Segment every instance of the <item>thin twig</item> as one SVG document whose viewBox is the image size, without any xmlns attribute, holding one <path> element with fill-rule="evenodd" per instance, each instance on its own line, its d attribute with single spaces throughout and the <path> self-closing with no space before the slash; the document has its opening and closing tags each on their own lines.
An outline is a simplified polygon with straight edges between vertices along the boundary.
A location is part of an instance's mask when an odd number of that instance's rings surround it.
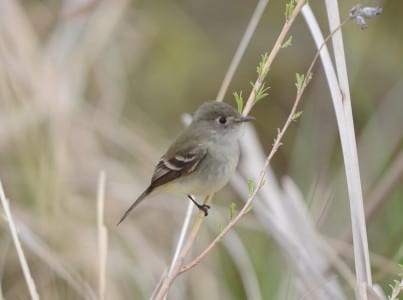
<svg viewBox="0 0 403 300">
<path fill-rule="evenodd" d="M 189 228 L 190 224 L 190 222 L 194 207 L 194 204 L 190 201 L 189 200 L 188 206 L 183 224 L 181 228 L 181 230 L 177 244 L 173 258 L 167 274 L 168 276 L 173 273 L 174 268 L 182 249 L 185 242 L 186 236 L 186 234 Z M 167 295 L 166 294 L 164 298 L 165 300 Z"/>
<path fill-rule="evenodd" d="M 190 221 L 194 206 L 194 204 L 190 201 L 189 201 L 184 222 L 183 226 L 182 224 L 182 229 L 179 237 L 176 250 L 173 258 L 172 263 L 169 269 L 168 274 L 171 274 L 175 263 L 180 254 L 180 250 L 181 250 L 185 241 L 187 231 Z"/>
<path fill-rule="evenodd" d="M 200 210 L 194 225 L 188 238 L 181 252 L 172 269 L 172 273 L 167 276 L 162 283 L 160 289 L 157 294 L 155 298 L 156 300 L 163 299 L 172 283 L 179 274 L 179 272 L 183 264 L 185 258 L 191 249 L 202 224 L 202 221 L 205 215 L 203 211 Z M 208 205 L 211 202 L 212 196 L 207 196 L 204 203 Z"/>
<path fill-rule="evenodd" d="M 243 115 L 247 115 L 253 106 L 256 95 L 259 90 L 260 89 L 274 59 L 280 50 L 283 43 L 290 28 L 305 2 L 304 0 L 298 2 L 291 15 L 286 21 L 279 35 L 267 60 L 262 69 L 262 71 L 255 83 L 253 88 L 248 98 L 247 102 L 243 111 Z M 199 212 L 199 213 L 192 230 L 185 245 L 182 250 L 180 255 L 174 266 L 172 273 L 167 276 L 162 283 L 161 287 L 155 298 L 157 300 L 163 299 L 167 293 L 172 283 L 179 274 L 183 272 L 183 262 L 193 245 L 203 220 L 204 216 L 204 212 Z M 209 205 L 212 199 L 213 195 L 211 195 L 205 198 L 204 204 Z M 247 206 L 245 205 L 243 209 L 247 212 Z M 272 157 L 277 150 L 276 149 L 272 155 Z M 230 224 L 235 220 L 234 218 Z M 267 168 L 266 164 L 264 169 Z M 238 216 L 240 216 L 242 209 L 241 211 Z M 276 148 L 280 146 L 278 144 Z M 262 174 L 264 176 L 263 171 Z"/>
<path fill-rule="evenodd" d="M 289 31 L 296 17 L 300 12 L 306 1 L 302 0 L 298 2 L 291 15 L 286 21 L 274 45 L 272 50 L 269 55 L 262 69 L 261 75 L 257 79 L 254 84 L 253 88 L 249 96 L 242 114 L 244 115 L 248 115 L 252 108 L 254 104 L 256 96 L 261 87 L 264 82 L 265 77 L 266 77 L 275 58 L 280 50 Z"/>
<path fill-rule="evenodd" d="M 18 237 L 17 231 L 10 209 L 8 200 L 6 198 L 1 181 L 0 182 L 0 198 L 6 217 L 17 252 L 18 258 L 20 262 L 30 295 L 32 300 L 39 300 L 39 296 L 37 292 L 35 284 L 30 272 L 29 266 L 28 265 Z"/>
<path fill-rule="evenodd" d="M 185 272 L 197 265 L 214 247 L 225 235 L 242 217 L 248 213 L 251 204 L 264 183 L 264 180 L 268 166 L 281 145 L 281 141 L 286 131 L 294 120 L 295 113 L 302 96 L 310 80 L 312 74 L 312 70 L 320 54 L 321 49 L 325 46 L 326 42 L 330 39 L 333 34 L 347 23 L 350 19 L 346 19 L 343 23 L 329 34 L 317 51 L 305 75 L 303 83 L 300 89 L 297 91 L 296 98 L 289 115 L 283 127 L 277 136 L 270 153 L 267 157 L 260 175 L 257 185 L 257 187 L 248 199 L 236 217 L 232 219 L 214 240 L 191 262 L 180 270 L 180 273 Z"/>
<path fill-rule="evenodd" d="M 269 1 L 270 0 L 260 0 L 257 5 L 243 36 L 235 53 L 225 76 L 217 96 L 216 101 L 222 102 L 227 91 L 230 83 L 248 46 L 253 35 L 265 9 Z M 181 250 L 185 241 L 187 231 L 189 226 L 192 213 L 194 206 L 190 201 L 189 203 L 186 215 L 181 231 L 180 235 L 171 264 L 169 270 L 167 274 L 171 274 L 178 258 Z M 163 298 L 166 299 L 166 296 Z"/>
</svg>

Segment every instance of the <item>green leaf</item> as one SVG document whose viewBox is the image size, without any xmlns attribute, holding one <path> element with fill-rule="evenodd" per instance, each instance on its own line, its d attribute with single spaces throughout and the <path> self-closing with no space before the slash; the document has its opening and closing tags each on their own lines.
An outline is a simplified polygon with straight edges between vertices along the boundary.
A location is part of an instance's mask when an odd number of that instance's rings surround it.
<svg viewBox="0 0 403 300">
<path fill-rule="evenodd" d="M 248 197 L 251 197 L 254 191 L 254 183 L 253 179 L 248 179 L 247 183 L 248 185 Z"/>
<path fill-rule="evenodd" d="M 279 138 L 275 138 L 273 141 L 273 146 L 277 143 L 277 139 Z M 283 145 L 283 143 L 281 142 L 279 142 L 278 147 L 284 146 Z"/>
<path fill-rule="evenodd" d="M 238 92 L 234 92 L 233 94 L 235 98 L 235 100 L 237 104 L 237 108 L 239 113 L 241 113 L 243 109 L 244 103 L 242 96 L 242 92 L 241 90 L 238 94 Z"/>
<path fill-rule="evenodd" d="M 283 49 L 288 47 L 292 45 L 292 36 L 291 34 L 287 40 L 286 40 L 282 46 Z"/>
<path fill-rule="evenodd" d="M 223 230 L 223 226 L 222 223 L 219 223 L 218 226 L 218 230 L 220 234 Z"/>
<path fill-rule="evenodd" d="M 295 85 L 296 85 L 298 91 L 300 91 L 304 82 L 305 76 L 306 75 L 302 74 L 296 73 L 296 81 Z"/>
<path fill-rule="evenodd" d="M 312 72 L 310 73 L 309 74 L 307 78 L 307 79 L 308 84 L 311 80 L 313 75 Z"/>
<path fill-rule="evenodd" d="M 267 90 L 268 92 L 269 88 L 270 87 L 265 87 L 264 83 L 263 83 L 257 92 L 257 93 L 254 100 L 254 104 L 255 104 L 262 99 L 267 96 L 268 96 Z"/>
<path fill-rule="evenodd" d="M 253 206 L 251 205 L 249 205 L 246 211 L 246 213 L 252 212 L 251 211 L 253 208 Z"/>
<path fill-rule="evenodd" d="M 286 4 L 285 9 L 285 17 L 287 21 L 291 16 L 294 10 L 296 1 L 294 0 L 290 0 L 289 3 Z"/>
<path fill-rule="evenodd" d="M 236 213 L 236 205 L 233 201 L 230 205 L 230 219 L 231 221 L 234 217 Z"/>
<path fill-rule="evenodd" d="M 292 117 L 292 120 L 295 122 L 298 120 L 301 115 L 302 115 L 303 111 L 298 111 L 300 112 L 296 112 Z"/>
<path fill-rule="evenodd" d="M 261 56 L 261 60 L 258 66 L 257 67 L 257 72 L 259 77 L 265 77 L 267 74 L 267 72 L 264 73 L 264 66 L 266 63 L 268 59 L 268 54 L 267 52 L 262 55 Z"/>
</svg>

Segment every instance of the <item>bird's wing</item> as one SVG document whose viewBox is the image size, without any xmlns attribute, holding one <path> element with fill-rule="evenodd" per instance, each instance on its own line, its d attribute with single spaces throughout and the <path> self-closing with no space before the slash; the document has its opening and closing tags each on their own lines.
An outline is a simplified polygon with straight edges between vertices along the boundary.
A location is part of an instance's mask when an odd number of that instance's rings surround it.
<svg viewBox="0 0 403 300">
<path fill-rule="evenodd" d="M 182 135 L 170 148 L 164 156 L 160 160 L 155 169 L 150 185 L 134 202 L 124 214 L 119 221 L 119 225 L 137 205 L 141 202 L 156 188 L 164 184 L 174 180 L 184 175 L 192 173 L 206 156 L 207 152 L 207 147 L 200 143 L 200 139 L 195 139 L 186 145 L 181 139 L 186 139 L 186 136 Z"/>
<path fill-rule="evenodd" d="M 200 145 L 199 143 L 195 145 L 178 150 L 171 154 L 169 152 L 161 158 L 154 171 L 150 186 L 153 189 L 166 183 L 176 179 L 184 175 L 191 173 L 196 169 L 199 164 L 205 157 L 207 153 L 207 148 Z"/>
</svg>

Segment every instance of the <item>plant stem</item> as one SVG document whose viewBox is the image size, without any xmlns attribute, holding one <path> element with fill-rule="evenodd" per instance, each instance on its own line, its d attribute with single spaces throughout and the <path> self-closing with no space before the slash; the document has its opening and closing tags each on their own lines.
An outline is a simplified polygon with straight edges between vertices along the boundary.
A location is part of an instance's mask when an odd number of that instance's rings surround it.
<svg viewBox="0 0 403 300">
<path fill-rule="evenodd" d="M 27 284 L 30 295 L 32 300 L 39 300 L 39 296 L 27 262 L 20 242 L 17 231 L 10 209 L 8 200 L 6 198 L 1 181 L 0 182 L 0 200 L 4 210 L 9 227 L 11 232 L 12 238 L 16 248 L 18 258 L 20 262 L 23 272 L 24 277 Z"/>
<path fill-rule="evenodd" d="M 242 114 L 247 116 L 253 107 L 255 98 L 264 81 L 265 77 L 266 77 L 275 58 L 280 50 L 291 27 L 296 17 L 299 13 L 306 1 L 304 0 L 300 0 L 297 4 L 293 11 L 292 15 L 286 20 L 280 33 L 274 45 L 272 50 L 269 55 L 267 60 L 262 69 L 261 76 L 258 77 L 249 96 Z"/>
<path fill-rule="evenodd" d="M 243 111 L 243 115 L 247 115 L 253 107 L 255 97 L 262 85 L 264 80 L 267 75 L 271 65 L 278 53 L 295 19 L 305 3 L 305 0 L 299 0 L 291 15 L 286 21 L 267 60 L 262 69 L 262 71 L 255 83 L 253 88 L 248 98 L 247 102 Z M 191 232 L 176 262 L 175 263 L 171 273 L 164 279 L 158 292 L 155 298 L 157 300 L 162 300 L 168 292 L 169 289 L 176 277 L 183 272 L 183 262 L 193 245 L 202 223 L 204 216 L 204 212 L 199 212 L 198 216 L 195 222 Z M 270 159 L 266 161 L 265 166 L 261 174 L 261 178 L 260 183 L 256 189 L 254 194 L 249 198 L 247 203 L 252 201 L 253 197 L 260 188 L 262 184 L 265 171 L 271 159 L 278 150 L 280 140 L 286 129 L 282 128 L 285 130 L 281 132 L 281 136 L 273 147 L 271 155 L 269 155 Z M 235 220 L 239 220 L 248 210 L 249 205 L 245 205 L 236 218 L 229 223 L 233 224 L 231 227 L 235 225 Z M 213 194 L 205 198 L 204 204 L 210 204 L 213 197 Z M 288 120 L 292 123 L 292 117 L 294 114 Z M 295 105 L 294 110 L 297 109 Z"/>
<path fill-rule="evenodd" d="M 159 290 L 154 300 L 160 300 L 164 298 L 176 277 L 180 274 L 180 270 L 183 265 L 184 260 L 188 254 L 192 247 L 199 231 L 203 220 L 205 215 L 203 211 L 199 211 L 197 218 L 182 250 L 178 258 L 171 269 L 171 273 L 167 275 L 167 276 L 163 281 Z M 203 203 L 208 205 L 211 201 L 213 196 L 207 196 Z"/>
<path fill-rule="evenodd" d="M 278 134 L 271 150 L 271 151 L 266 159 L 263 169 L 261 171 L 257 186 L 253 193 L 247 200 L 237 216 L 230 221 L 227 225 L 205 249 L 192 261 L 181 269 L 179 273 L 183 273 L 196 266 L 214 247 L 227 233 L 231 228 L 235 226 L 242 217 L 248 213 L 250 205 L 263 185 L 267 169 L 272 159 L 281 145 L 281 141 L 286 131 L 293 121 L 298 105 L 305 90 L 309 83 L 313 68 L 320 55 L 321 50 L 336 31 L 341 29 L 350 19 L 346 19 L 335 29 L 328 35 L 317 51 L 305 75 L 301 88 L 297 91 L 296 98 L 286 121 L 280 132 Z"/>
</svg>

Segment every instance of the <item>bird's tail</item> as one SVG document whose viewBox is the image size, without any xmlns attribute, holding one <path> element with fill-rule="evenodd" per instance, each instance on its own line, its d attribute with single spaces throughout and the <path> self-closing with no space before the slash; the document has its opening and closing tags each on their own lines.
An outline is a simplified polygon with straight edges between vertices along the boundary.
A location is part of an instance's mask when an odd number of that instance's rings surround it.
<svg viewBox="0 0 403 300">
<path fill-rule="evenodd" d="M 117 222 L 117 226 L 124 221 L 124 220 L 135 207 L 141 202 L 152 192 L 152 188 L 149 187 L 138 197 L 126 211 L 120 219 L 118 223 Z"/>
</svg>

